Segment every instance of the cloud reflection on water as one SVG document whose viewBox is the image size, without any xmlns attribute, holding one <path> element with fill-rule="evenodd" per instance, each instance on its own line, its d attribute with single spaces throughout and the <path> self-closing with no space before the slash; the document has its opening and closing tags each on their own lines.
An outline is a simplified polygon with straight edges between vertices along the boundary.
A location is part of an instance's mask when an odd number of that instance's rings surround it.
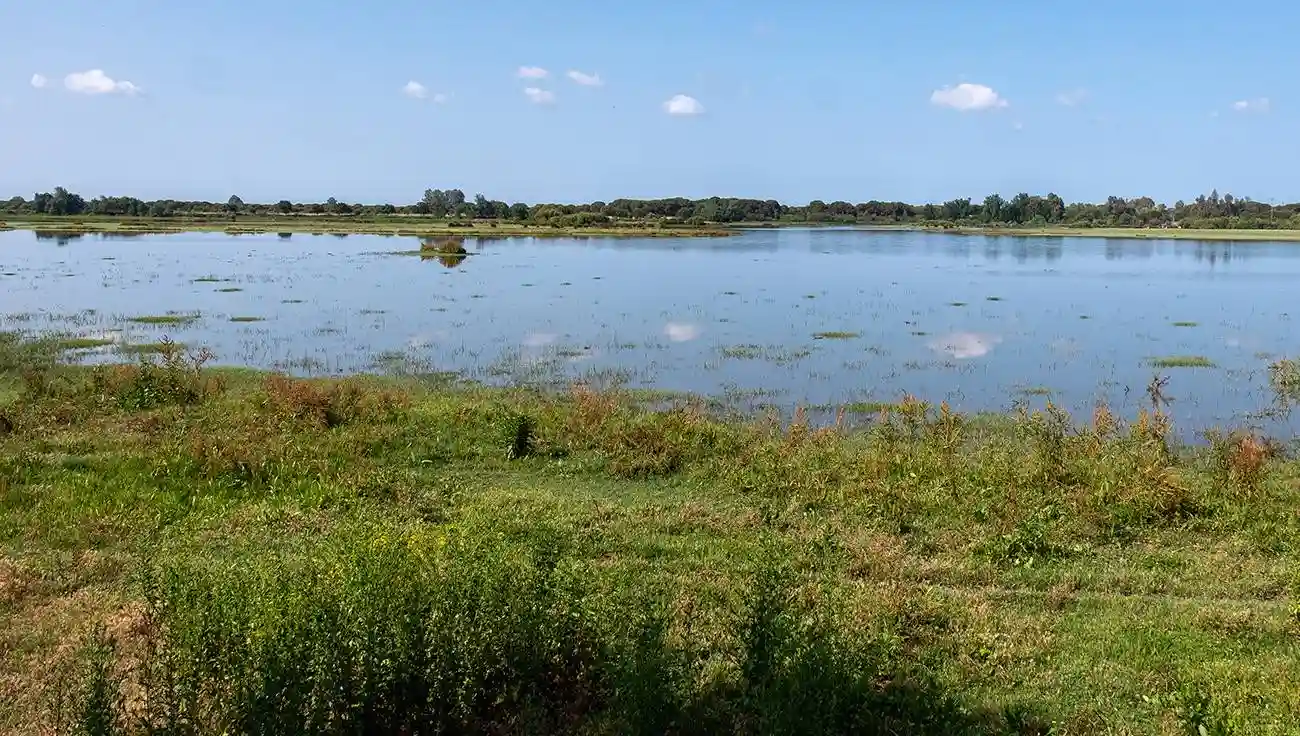
<svg viewBox="0 0 1300 736">
<path fill-rule="evenodd" d="M 957 359 L 968 359 L 982 357 L 988 354 L 998 344 L 1003 340 L 1000 336 L 982 333 L 966 332 L 959 331 L 936 337 L 927 343 L 932 350 L 946 354 Z"/>
</svg>

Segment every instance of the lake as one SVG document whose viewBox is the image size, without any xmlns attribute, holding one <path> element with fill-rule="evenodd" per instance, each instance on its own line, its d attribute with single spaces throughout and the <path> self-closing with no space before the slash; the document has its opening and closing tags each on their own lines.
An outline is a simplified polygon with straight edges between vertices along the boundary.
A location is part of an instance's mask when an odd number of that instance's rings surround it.
<svg viewBox="0 0 1300 736">
<path fill-rule="evenodd" d="M 1151 403 L 1146 388 L 1156 373 L 1168 376 L 1169 409 L 1184 434 L 1212 426 L 1254 424 L 1275 431 L 1294 431 L 1292 420 L 1250 418 L 1270 406 L 1268 363 L 1300 352 L 1292 317 L 1300 278 L 1300 244 L 955 235 L 897 231 L 749 230 L 735 238 L 683 239 L 466 238 L 466 259 L 418 257 L 419 239 L 381 236 L 180 234 L 176 235 L 51 237 L 24 231 L 0 232 L 0 328 L 100 336 L 113 344 L 82 352 L 84 361 L 104 361 L 163 336 L 214 351 L 219 362 L 315 375 L 370 371 L 454 372 L 491 383 L 587 380 L 711 395 L 743 407 L 805 405 L 829 413 L 840 405 L 896 401 L 906 392 L 965 411 L 1004 410 L 1021 401 L 1038 406 L 1048 398 L 1077 413 L 1103 400 L 1127 415 Z M 1154 358 L 1197 355 L 1214 366 L 1153 368 Z M 197 316 L 184 324 L 139 324 L 130 319 L 171 313 Z"/>
</svg>

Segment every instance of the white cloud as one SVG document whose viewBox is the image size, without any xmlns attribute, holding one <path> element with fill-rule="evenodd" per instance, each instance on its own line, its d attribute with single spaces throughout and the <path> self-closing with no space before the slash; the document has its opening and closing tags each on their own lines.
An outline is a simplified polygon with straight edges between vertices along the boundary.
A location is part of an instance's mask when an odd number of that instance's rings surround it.
<svg viewBox="0 0 1300 736">
<path fill-rule="evenodd" d="M 428 90 L 424 85 L 416 81 L 412 80 L 402 87 L 402 93 L 407 96 L 414 99 L 425 99 L 428 95 Z"/>
<path fill-rule="evenodd" d="M 521 66 L 517 71 L 517 76 L 522 79 L 543 79 L 549 77 L 549 72 L 544 68 L 532 66 Z"/>
<path fill-rule="evenodd" d="M 959 111 L 977 111 L 1008 107 L 1009 103 L 990 87 L 980 84 L 962 83 L 955 86 L 944 87 L 933 92 L 930 99 L 932 104 L 952 108 Z"/>
<path fill-rule="evenodd" d="M 1077 106 L 1085 102 L 1088 96 L 1087 90 L 1080 88 L 1062 92 L 1056 95 L 1056 101 L 1063 106 L 1072 107 Z"/>
<path fill-rule="evenodd" d="M 46 87 L 48 83 L 48 79 L 41 74 L 38 73 L 31 76 L 30 83 L 32 87 L 39 89 Z"/>
<path fill-rule="evenodd" d="M 603 85 L 603 81 L 598 74 L 588 74 L 575 70 L 569 70 L 566 74 L 571 80 L 580 85 L 596 87 Z"/>
<path fill-rule="evenodd" d="M 1232 105 L 1232 109 L 1239 112 L 1269 112 L 1271 104 L 1269 99 L 1265 97 L 1255 99 L 1235 101 Z"/>
<path fill-rule="evenodd" d="M 525 95 L 532 103 L 541 105 L 553 104 L 556 98 L 553 92 L 535 87 L 529 87 L 524 90 Z"/>
<path fill-rule="evenodd" d="M 1019 121 L 1015 121 L 1012 125 L 1013 129 L 1019 131 L 1023 130 L 1024 126 L 1023 122 Z"/>
<path fill-rule="evenodd" d="M 664 328 L 664 333 L 672 342 L 688 342 L 696 339 L 702 334 L 702 330 L 698 325 L 687 323 L 668 322 Z"/>
<path fill-rule="evenodd" d="M 703 114 L 705 110 L 704 106 L 697 100 L 690 96 L 682 94 L 678 94 L 663 103 L 663 108 L 669 115 L 680 116 L 695 116 Z"/>
<path fill-rule="evenodd" d="M 87 94 L 100 94 L 119 93 L 133 96 L 142 90 L 130 81 L 122 80 L 115 80 L 106 75 L 102 69 L 92 69 L 84 72 L 78 72 L 70 74 L 65 77 L 65 87 L 72 92 Z"/>
<path fill-rule="evenodd" d="M 440 104 L 444 104 L 450 100 L 450 95 L 445 93 L 435 93 L 431 99 L 433 103 Z"/>
</svg>

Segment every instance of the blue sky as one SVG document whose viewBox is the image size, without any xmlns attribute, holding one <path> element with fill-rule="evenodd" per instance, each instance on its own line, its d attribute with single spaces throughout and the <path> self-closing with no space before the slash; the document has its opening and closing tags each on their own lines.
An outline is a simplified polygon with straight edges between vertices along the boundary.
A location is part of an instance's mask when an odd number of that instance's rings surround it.
<svg viewBox="0 0 1300 736">
<path fill-rule="evenodd" d="M 274 200 L 414 201 L 426 187 L 456 187 L 506 200 L 569 201 L 659 196 L 747 196 L 786 201 L 896 199 L 919 201 L 1055 190 L 1068 200 L 1147 195 L 1171 202 L 1216 188 L 1261 200 L 1300 200 L 1299 45 L 1300 3 L 1264 0 L 1243 7 L 1199 0 L 1065 4 L 1011 0 L 993 3 L 782 2 L 750 0 L 651 3 L 394 0 L 382 3 L 224 0 L 64 0 L 57 13 L 38 3 L 5 3 L 0 22 L 8 30 L 0 52 L 0 197 L 64 186 L 87 195 Z"/>
</svg>

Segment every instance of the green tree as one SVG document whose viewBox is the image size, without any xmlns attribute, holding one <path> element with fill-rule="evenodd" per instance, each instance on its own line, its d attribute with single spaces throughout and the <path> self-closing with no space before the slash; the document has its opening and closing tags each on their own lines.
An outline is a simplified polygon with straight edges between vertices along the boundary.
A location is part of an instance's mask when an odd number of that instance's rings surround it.
<svg viewBox="0 0 1300 736">
<path fill-rule="evenodd" d="M 226 204 L 226 210 L 232 214 L 238 214 L 244 207 L 244 202 L 238 195 L 232 195 L 228 200 Z"/>
<path fill-rule="evenodd" d="M 987 196 L 984 201 L 982 215 L 984 222 L 997 222 L 1001 221 L 1002 213 L 1002 209 L 1004 202 L 1003 198 L 998 194 L 994 193 Z"/>
<path fill-rule="evenodd" d="M 288 200 L 281 199 L 277 204 L 276 207 L 279 212 L 286 215 L 293 213 L 293 204 Z"/>
</svg>

